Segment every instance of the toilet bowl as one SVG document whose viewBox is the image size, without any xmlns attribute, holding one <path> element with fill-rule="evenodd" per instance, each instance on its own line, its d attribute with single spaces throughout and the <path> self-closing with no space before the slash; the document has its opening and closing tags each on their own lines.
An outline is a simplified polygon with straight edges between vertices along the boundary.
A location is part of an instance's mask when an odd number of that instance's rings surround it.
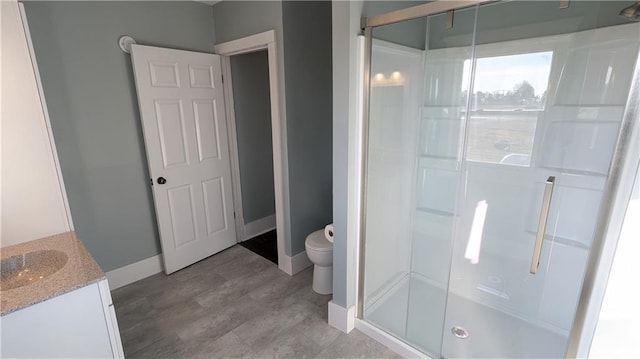
<svg viewBox="0 0 640 359">
<path fill-rule="evenodd" d="M 313 282 L 312 287 L 315 292 L 321 294 L 332 294 L 332 275 L 333 253 L 333 244 L 325 238 L 324 230 L 322 230 L 315 231 L 308 235 L 305 241 L 305 247 L 307 256 L 314 265 L 313 274 Z"/>
</svg>

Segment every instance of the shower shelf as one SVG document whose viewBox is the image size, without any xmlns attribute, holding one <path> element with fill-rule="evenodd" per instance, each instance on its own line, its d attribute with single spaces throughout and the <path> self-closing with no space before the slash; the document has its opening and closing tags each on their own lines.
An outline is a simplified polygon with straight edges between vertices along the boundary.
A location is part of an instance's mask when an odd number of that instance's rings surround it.
<svg viewBox="0 0 640 359">
<path fill-rule="evenodd" d="M 597 104 L 575 103 L 556 103 L 552 106 L 556 107 L 573 108 L 605 108 L 620 107 L 624 107 L 625 105 L 624 103 L 620 104 Z"/>
<path fill-rule="evenodd" d="M 430 159 L 443 160 L 457 161 L 458 159 L 457 157 L 449 156 L 440 156 L 425 154 L 419 154 L 418 156 L 421 158 L 426 158 Z"/>
<path fill-rule="evenodd" d="M 545 234 L 544 240 L 550 242 L 555 242 L 580 249 L 589 250 L 590 246 L 578 240 L 565 237 L 562 237 L 557 235 L 553 235 Z M 535 231 L 526 230 L 525 232 L 534 236 L 537 235 Z"/>
<path fill-rule="evenodd" d="M 573 169 L 553 167 L 554 166 L 546 166 L 540 165 L 539 168 L 547 169 L 560 172 L 560 174 L 574 175 L 594 177 L 601 178 L 606 178 L 607 176 L 608 175 L 597 172 L 586 170 Z"/>
<path fill-rule="evenodd" d="M 446 211 L 437 210 L 424 207 L 417 207 L 416 209 L 417 211 L 431 214 L 440 215 L 438 216 L 453 217 L 454 215 L 454 213 Z"/>
</svg>

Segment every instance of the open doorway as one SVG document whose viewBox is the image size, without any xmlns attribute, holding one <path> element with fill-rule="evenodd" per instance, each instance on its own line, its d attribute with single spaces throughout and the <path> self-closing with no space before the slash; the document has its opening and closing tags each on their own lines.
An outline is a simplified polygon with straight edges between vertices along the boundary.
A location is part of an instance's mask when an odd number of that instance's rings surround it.
<svg viewBox="0 0 640 359">
<path fill-rule="evenodd" d="M 277 263 L 280 269 L 289 274 L 293 274 L 291 259 L 285 253 L 286 236 L 288 232 L 286 228 L 285 203 L 286 190 L 284 185 L 283 166 L 286 145 L 281 134 L 281 123 L 278 72 L 275 37 L 275 30 L 265 32 L 216 45 L 214 52 L 222 56 L 227 115 L 229 122 L 229 132 L 237 241 L 242 245 L 248 246 L 255 244 L 251 249 L 257 253 Z M 273 245 L 274 239 L 276 244 L 276 255 L 273 259 Z"/>
<path fill-rule="evenodd" d="M 236 208 L 237 236 L 241 245 L 277 264 L 277 246 L 275 196 L 273 177 L 273 150 L 269 81 L 268 51 L 264 49 L 258 51 L 234 55 L 229 57 L 231 76 L 233 110 L 235 119 L 236 147 L 237 159 L 235 172 L 238 180 L 233 180 L 238 188 L 239 204 Z"/>
</svg>

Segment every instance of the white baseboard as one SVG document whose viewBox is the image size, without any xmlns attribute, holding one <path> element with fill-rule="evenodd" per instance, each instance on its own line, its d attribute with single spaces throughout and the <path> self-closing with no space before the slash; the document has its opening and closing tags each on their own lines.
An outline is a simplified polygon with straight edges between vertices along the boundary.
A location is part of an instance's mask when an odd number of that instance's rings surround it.
<svg viewBox="0 0 640 359">
<path fill-rule="evenodd" d="M 112 270 L 106 273 L 110 289 L 113 290 L 155 274 L 161 272 L 163 269 L 161 254 L 155 256 Z"/>
<path fill-rule="evenodd" d="M 243 241 L 250 239 L 259 235 L 270 231 L 276 229 L 276 215 L 275 214 L 253 221 L 244 225 L 244 230 Z"/>
<path fill-rule="evenodd" d="M 355 316 L 355 307 L 345 308 L 330 301 L 328 304 L 328 324 L 345 333 L 349 333 L 354 328 Z"/>
<path fill-rule="evenodd" d="M 279 256 L 278 260 L 279 264 L 279 269 L 292 276 L 313 265 L 306 254 L 306 251 L 302 251 L 301 253 L 297 254 L 292 257 L 285 255 Z"/>
<path fill-rule="evenodd" d="M 291 257 L 292 271 L 293 274 L 296 274 L 313 265 L 313 263 L 311 262 L 306 254 L 306 251 L 304 251 L 300 253 Z"/>
</svg>

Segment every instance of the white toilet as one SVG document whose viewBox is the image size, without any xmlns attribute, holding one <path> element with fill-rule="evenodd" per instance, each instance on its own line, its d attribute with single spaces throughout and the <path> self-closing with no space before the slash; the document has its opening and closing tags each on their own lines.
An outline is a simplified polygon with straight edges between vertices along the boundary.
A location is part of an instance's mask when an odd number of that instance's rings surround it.
<svg viewBox="0 0 640 359">
<path fill-rule="evenodd" d="M 313 282 L 312 287 L 314 291 L 320 294 L 332 294 L 332 288 L 333 244 L 326 239 L 323 229 L 315 231 L 308 235 L 305 241 L 306 254 L 314 265 L 313 276 Z"/>
</svg>

